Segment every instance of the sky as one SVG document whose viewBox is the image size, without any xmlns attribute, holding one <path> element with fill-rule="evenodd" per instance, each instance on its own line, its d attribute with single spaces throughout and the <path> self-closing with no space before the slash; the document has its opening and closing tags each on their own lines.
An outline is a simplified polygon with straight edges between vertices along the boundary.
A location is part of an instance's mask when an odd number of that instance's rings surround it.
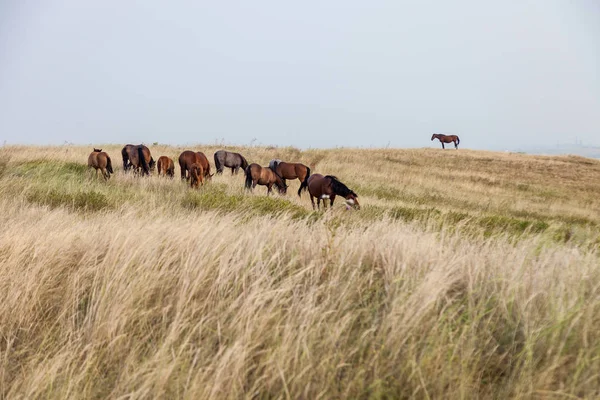
<svg viewBox="0 0 600 400">
<path fill-rule="evenodd" d="M 439 147 L 439 143 L 430 141 L 432 133 L 458 134 L 463 148 L 504 150 L 578 142 L 600 147 L 600 0 L 533 0 L 511 1 L 473 0 L 374 0 L 368 1 L 342 0 L 289 2 L 277 0 L 234 1 L 82 0 L 4 0 L 0 2 L 0 144 L 81 144 L 130 143 L 274 145 L 307 148 L 357 147 Z"/>
</svg>

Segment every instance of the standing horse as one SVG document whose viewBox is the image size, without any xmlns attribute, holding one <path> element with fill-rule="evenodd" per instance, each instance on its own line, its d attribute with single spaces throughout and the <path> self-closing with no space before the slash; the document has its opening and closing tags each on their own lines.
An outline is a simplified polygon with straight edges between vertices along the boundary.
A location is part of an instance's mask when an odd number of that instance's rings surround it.
<svg viewBox="0 0 600 400">
<path fill-rule="evenodd" d="M 123 161 L 123 167 L 125 172 L 133 168 L 134 171 L 138 172 L 141 170 L 142 174 L 149 175 L 150 171 L 154 170 L 155 162 L 151 155 L 150 150 L 144 145 L 135 145 L 129 144 L 124 146 L 121 152 Z"/>
<path fill-rule="evenodd" d="M 107 153 L 102 151 L 102 149 L 98 149 L 94 148 L 92 153 L 88 156 L 88 168 L 95 168 L 96 176 L 98 175 L 98 170 L 101 170 L 103 176 L 105 180 L 108 180 L 113 172 L 111 160 Z"/>
<path fill-rule="evenodd" d="M 247 161 L 240 153 L 229 152 L 224 150 L 220 150 L 214 153 L 214 158 L 216 170 L 217 175 L 223 173 L 223 168 L 226 167 L 231 168 L 232 174 L 237 173 L 240 167 L 244 172 L 248 165 Z"/>
<path fill-rule="evenodd" d="M 202 165 L 198 163 L 193 163 L 190 167 L 189 171 L 190 177 L 190 184 L 191 188 L 198 188 L 200 184 L 204 186 L 204 174 Z"/>
<path fill-rule="evenodd" d="M 304 164 L 298 163 L 289 163 L 276 159 L 270 161 L 269 166 L 271 169 L 283 179 L 284 185 L 286 179 L 299 179 L 300 183 L 300 187 L 298 190 L 298 196 L 301 196 L 301 191 L 307 189 L 308 179 L 311 173 L 310 168 Z"/>
<path fill-rule="evenodd" d="M 175 177 L 174 176 L 174 163 L 172 159 L 166 156 L 160 156 L 157 163 L 158 173 L 159 177 L 161 174 L 165 176 L 169 176 L 171 178 Z"/>
<path fill-rule="evenodd" d="M 245 170 L 245 188 L 251 191 L 257 184 L 267 186 L 267 196 L 272 190 L 272 186 L 275 185 L 278 189 L 280 194 L 285 194 L 287 190 L 287 186 L 281 178 L 273 170 L 268 167 L 261 167 L 260 165 L 253 163 L 248 166 Z"/>
<path fill-rule="evenodd" d="M 209 179 L 213 176 L 210 172 L 210 165 L 204 153 L 200 152 L 195 152 L 187 150 L 180 154 L 179 159 L 179 163 L 181 171 L 181 179 L 190 179 L 190 175 L 189 172 L 191 168 L 192 164 L 197 163 L 202 166 L 203 172 L 203 178 Z M 189 173 L 186 175 L 186 171 Z"/>
<path fill-rule="evenodd" d="M 455 147 L 455 149 L 458 149 L 458 145 L 460 142 L 459 136 L 455 135 L 434 134 L 433 134 L 431 138 L 432 141 L 437 138 L 440 142 L 442 146 L 443 149 L 445 149 L 444 143 L 454 143 Z"/>
<path fill-rule="evenodd" d="M 353 206 L 358 209 L 361 209 L 357 198 L 358 195 L 341 182 L 334 176 L 329 175 L 325 176 L 318 174 L 312 174 L 308 180 L 308 189 L 310 196 L 313 209 L 315 208 L 314 197 L 317 197 L 317 205 L 320 210 L 320 201 L 323 200 L 324 208 L 326 208 L 326 199 L 330 199 L 330 209 L 333 205 L 336 195 L 338 195 L 346 199 L 346 204 L 349 206 Z"/>
</svg>

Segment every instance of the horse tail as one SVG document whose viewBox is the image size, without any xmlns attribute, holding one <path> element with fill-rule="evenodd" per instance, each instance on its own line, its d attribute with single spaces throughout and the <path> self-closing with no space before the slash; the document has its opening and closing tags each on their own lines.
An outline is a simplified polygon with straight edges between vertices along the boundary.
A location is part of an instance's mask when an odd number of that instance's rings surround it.
<svg viewBox="0 0 600 400">
<path fill-rule="evenodd" d="M 460 144 L 460 140 L 458 136 L 456 136 L 456 145 L 458 146 Z"/>
<path fill-rule="evenodd" d="M 217 153 L 214 153 L 214 160 L 217 174 L 222 173 L 223 167 L 220 161 L 218 156 L 219 154 L 219 152 L 215 152 Z"/>
<path fill-rule="evenodd" d="M 128 168 L 127 164 L 129 160 L 129 157 L 127 151 L 127 146 L 125 146 L 122 148 L 121 155 L 122 153 L 123 167 L 124 171 L 127 171 Z"/>
<path fill-rule="evenodd" d="M 143 151 L 143 147 L 141 146 L 142 145 L 138 146 L 138 157 L 144 174 L 149 175 L 149 167 L 146 161 L 145 156 Z"/>
<path fill-rule="evenodd" d="M 252 184 L 251 167 L 249 166 L 247 166 L 244 171 L 245 171 L 245 188 L 247 189 L 251 189 Z"/>
<path fill-rule="evenodd" d="M 107 155 L 107 171 L 112 174 L 114 173 L 112 166 L 111 160 L 110 156 Z"/>
<path fill-rule="evenodd" d="M 306 166 L 307 172 L 305 178 L 301 184 L 299 189 L 298 192 L 298 196 L 301 196 L 301 192 L 304 188 L 305 192 L 308 188 L 308 179 L 311 173 L 311 171 L 310 167 Z"/>
</svg>

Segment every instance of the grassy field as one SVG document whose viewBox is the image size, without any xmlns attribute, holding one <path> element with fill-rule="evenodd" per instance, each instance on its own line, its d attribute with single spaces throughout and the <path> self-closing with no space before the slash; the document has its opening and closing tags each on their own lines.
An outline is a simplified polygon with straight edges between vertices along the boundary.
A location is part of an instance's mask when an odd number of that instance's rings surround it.
<svg viewBox="0 0 600 400">
<path fill-rule="evenodd" d="M 576 156 L 550 157 L 463 150 L 419 149 L 341 149 L 300 151 L 294 148 L 228 147 L 265 166 L 271 158 L 303 162 L 315 172 L 335 175 L 359 195 L 361 211 L 346 211 L 341 201 L 327 212 L 313 212 L 307 195 L 295 196 L 299 181 L 291 182 L 287 196 L 266 196 L 265 186 L 246 194 L 243 175 L 219 175 L 199 190 L 193 190 L 177 179 L 123 175 L 119 145 L 100 146 L 111 155 L 115 173 L 108 183 L 96 178 L 86 168 L 90 147 L 0 147 L 0 347 L 0 398 L 326 398 L 535 398 L 600 398 L 600 161 Z M 176 160 L 183 147 L 149 146 L 155 158 L 165 154 Z M 211 160 L 216 146 L 198 146 Z"/>
</svg>

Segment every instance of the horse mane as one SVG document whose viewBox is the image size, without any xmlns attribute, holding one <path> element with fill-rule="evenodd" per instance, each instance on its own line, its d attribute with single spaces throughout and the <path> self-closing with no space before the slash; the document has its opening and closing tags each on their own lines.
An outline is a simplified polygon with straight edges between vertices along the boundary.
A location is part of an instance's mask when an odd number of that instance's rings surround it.
<svg viewBox="0 0 600 400">
<path fill-rule="evenodd" d="M 277 173 L 276 168 L 279 162 L 281 162 L 281 160 L 275 159 L 276 160 L 271 160 L 269 163 L 269 167 L 268 167 L 277 177 L 283 181 L 284 178 L 280 175 Z"/>
<path fill-rule="evenodd" d="M 238 153 L 239 157 L 240 156 L 242 163 L 241 167 L 245 170 L 245 168 L 249 165 L 245 157 L 242 155 Z"/>
<path fill-rule="evenodd" d="M 344 184 L 338 180 L 338 178 L 332 175 L 328 175 L 324 177 L 330 179 L 331 187 L 335 194 L 345 197 L 351 194 L 357 197 L 359 196 Z"/>
</svg>

